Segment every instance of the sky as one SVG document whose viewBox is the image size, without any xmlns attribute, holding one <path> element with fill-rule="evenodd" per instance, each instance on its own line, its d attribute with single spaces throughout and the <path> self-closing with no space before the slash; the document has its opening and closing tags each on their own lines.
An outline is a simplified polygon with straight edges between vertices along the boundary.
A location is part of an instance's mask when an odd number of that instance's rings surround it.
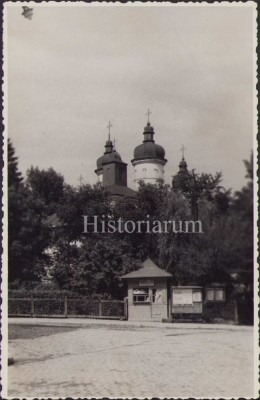
<svg viewBox="0 0 260 400">
<path fill-rule="evenodd" d="M 26 170 L 32 166 L 44 169 L 51 167 L 64 176 L 66 183 L 79 186 L 81 175 L 84 183 L 94 184 L 97 180 L 95 173 L 96 161 L 103 153 L 108 134 L 108 121 L 112 123 L 111 136 L 116 138 L 116 148 L 124 162 L 128 163 L 128 186 L 134 188 L 132 159 L 134 148 L 142 143 L 144 127 L 147 121 L 147 108 L 151 110 L 150 120 L 155 132 L 155 141 L 164 147 L 166 153 L 165 182 L 171 183 L 172 176 L 178 172 L 178 165 L 181 159 L 181 146 L 185 146 L 185 158 L 190 170 L 215 174 L 218 170 L 223 172 L 223 186 L 238 191 L 246 182 L 243 160 L 248 159 L 253 146 L 254 124 L 254 27 L 254 4 L 205 5 L 156 4 L 152 5 L 97 5 L 84 3 L 48 4 L 37 4 L 30 2 L 29 6 L 34 7 L 32 20 L 24 18 L 21 5 L 14 3 L 5 3 L 5 41 L 4 45 L 6 72 L 7 131 L 15 148 L 19 161 L 19 168 L 25 177 Z"/>
</svg>

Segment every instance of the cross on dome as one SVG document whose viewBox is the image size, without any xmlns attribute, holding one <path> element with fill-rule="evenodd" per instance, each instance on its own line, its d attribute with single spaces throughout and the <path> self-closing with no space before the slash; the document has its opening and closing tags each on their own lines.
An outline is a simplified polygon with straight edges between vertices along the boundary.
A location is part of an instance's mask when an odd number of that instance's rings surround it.
<svg viewBox="0 0 260 400">
<path fill-rule="evenodd" d="M 80 186 L 82 186 L 84 178 L 83 178 L 81 174 L 80 173 L 79 180 Z"/>
<path fill-rule="evenodd" d="M 148 117 L 148 124 L 150 124 L 150 119 L 149 118 L 151 113 L 152 113 L 148 107 L 148 111 L 145 115 L 149 116 Z"/>
<path fill-rule="evenodd" d="M 109 121 L 107 128 L 108 128 L 108 137 L 110 141 L 110 129 L 112 126 L 111 122 Z"/>
<path fill-rule="evenodd" d="M 182 151 L 182 160 L 184 160 L 184 152 L 186 149 L 183 144 L 180 150 Z"/>
</svg>

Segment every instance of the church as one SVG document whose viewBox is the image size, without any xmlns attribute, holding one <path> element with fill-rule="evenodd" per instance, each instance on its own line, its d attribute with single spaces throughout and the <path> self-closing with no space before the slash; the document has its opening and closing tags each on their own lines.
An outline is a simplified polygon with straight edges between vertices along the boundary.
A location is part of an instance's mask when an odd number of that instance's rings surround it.
<svg viewBox="0 0 260 400">
<path fill-rule="evenodd" d="M 160 145 L 156 143 L 154 138 L 155 132 L 153 126 L 151 126 L 149 118 L 150 112 L 148 108 L 148 120 L 143 132 L 143 142 L 135 147 L 133 154 L 133 158 L 131 162 L 134 169 L 134 180 L 135 188 L 137 191 L 141 181 L 148 184 L 155 184 L 160 181 L 164 181 L 164 168 L 167 162 L 164 148 Z M 103 155 L 97 159 L 95 172 L 98 178 L 98 181 L 102 183 L 105 190 L 115 197 L 127 197 L 134 198 L 136 195 L 136 191 L 127 187 L 127 163 L 123 162 L 120 155 L 115 148 L 115 144 L 111 141 L 110 134 L 111 123 L 109 122 L 108 128 L 109 130 L 108 139 L 105 145 L 105 151 Z M 185 173 L 187 170 L 187 165 L 183 155 L 182 160 L 179 166 L 179 173 Z"/>
<path fill-rule="evenodd" d="M 171 286 L 172 275 L 160 268 L 149 257 L 142 265 L 140 269 L 121 276 L 123 280 L 127 281 L 128 292 L 128 320 L 144 320 L 169 321 L 182 319 L 187 320 L 201 320 L 203 311 L 209 314 L 213 319 L 218 316 L 232 320 L 235 312 L 233 305 L 228 303 L 230 299 L 226 299 L 226 289 L 224 284 L 214 282 L 204 287 L 192 283 L 188 286 Z M 148 120 L 143 132 L 143 141 L 134 148 L 131 164 L 134 169 L 134 179 L 135 191 L 127 186 L 127 163 L 123 161 L 110 137 L 111 122 L 108 126 L 108 139 L 105 144 L 105 150 L 103 155 L 97 159 L 95 172 L 99 182 L 103 184 L 104 191 L 108 192 L 114 200 L 124 197 L 132 199 L 136 197 L 140 182 L 148 184 L 156 184 L 164 181 L 164 169 L 167 162 L 164 148 L 155 141 L 155 131 L 149 120 L 150 111 L 148 110 Z M 190 173 L 184 157 L 184 146 L 182 146 L 182 158 L 179 164 L 179 172 L 173 177 L 172 184 L 173 190 L 196 184 L 194 172 Z M 196 221 L 198 217 L 198 210 L 196 197 L 191 197 L 191 212 Z"/>
</svg>

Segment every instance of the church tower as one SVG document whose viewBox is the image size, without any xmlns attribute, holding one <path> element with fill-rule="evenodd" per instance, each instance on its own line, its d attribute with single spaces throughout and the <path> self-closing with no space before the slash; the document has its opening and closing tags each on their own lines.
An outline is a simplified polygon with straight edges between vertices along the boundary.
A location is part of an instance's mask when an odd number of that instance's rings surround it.
<svg viewBox="0 0 260 400">
<path fill-rule="evenodd" d="M 191 176 L 188 170 L 187 162 L 186 161 L 184 157 L 184 152 L 185 148 L 183 145 L 181 149 L 182 153 L 182 159 L 179 164 L 179 170 L 177 174 L 173 176 L 172 184 L 172 188 L 177 190 L 184 191 L 184 192 L 188 190 L 190 184 Z"/>
<path fill-rule="evenodd" d="M 109 128 L 108 140 L 106 141 L 104 154 L 98 159 L 96 164 L 98 168 L 94 171 L 98 177 L 98 181 L 102 183 L 105 190 L 115 197 L 133 197 L 137 194 L 133 190 L 127 187 L 127 164 L 122 161 L 120 154 L 116 151 L 115 146 L 112 142 L 110 138 L 110 132 L 111 124 L 109 121 L 108 130 Z"/>
<path fill-rule="evenodd" d="M 109 131 L 108 139 L 106 142 L 105 147 L 105 151 L 103 155 L 99 158 L 98 159 L 96 163 L 97 168 L 95 171 L 95 172 L 98 177 L 98 182 L 103 182 L 103 163 L 110 160 L 110 158 L 113 148 L 113 144 L 111 140 L 110 139 L 110 133 Z"/>
<path fill-rule="evenodd" d="M 165 151 L 163 147 L 155 143 L 154 138 L 154 128 L 150 125 L 149 116 L 151 112 L 150 112 L 148 108 L 148 121 L 143 133 L 144 137 L 143 144 L 139 145 L 134 150 L 134 157 L 131 161 L 134 168 L 135 176 L 134 181 L 137 190 L 140 182 L 155 184 L 160 180 L 164 180 L 164 167 L 167 162 L 165 158 Z"/>
</svg>

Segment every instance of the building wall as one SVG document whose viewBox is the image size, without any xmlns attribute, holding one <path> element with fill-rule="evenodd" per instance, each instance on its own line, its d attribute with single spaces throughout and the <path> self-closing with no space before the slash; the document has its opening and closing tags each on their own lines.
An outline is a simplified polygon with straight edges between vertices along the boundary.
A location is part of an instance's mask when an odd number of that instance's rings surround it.
<svg viewBox="0 0 260 400">
<path fill-rule="evenodd" d="M 143 160 L 144 161 L 133 162 L 134 168 L 134 179 L 135 187 L 138 188 L 140 179 L 146 183 L 150 183 L 154 184 L 156 183 L 158 179 L 160 179 L 164 180 L 164 165 L 156 160 L 151 160 L 147 161 Z"/>
<path fill-rule="evenodd" d="M 103 172 L 99 172 L 98 174 L 97 172 L 98 182 L 102 183 L 103 181 Z"/>
<path fill-rule="evenodd" d="M 150 320 L 162 321 L 162 319 L 166 319 L 168 316 L 168 301 L 167 280 L 162 278 L 154 278 L 154 286 L 150 287 L 149 288 L 150 303 L 133 303 L 133 293 L 134 289 L 139 288 L 139 279 L 128 279 L 128 319 L 131 320 L 152 321 Z M 152 298 L 152 289 L 156 289 L 160 290 L 161 296 L 161 304 L 153 303 Z"/>
<path fill-rule="evenodd" d="M 117 184 L 118 185 L 127 186 L 127 165 L 122 163 L 118 163 L 114 162 L 115 163 L 111 163 L 103 165 L 103 183 L 104 187 Z"/>
</svg>

